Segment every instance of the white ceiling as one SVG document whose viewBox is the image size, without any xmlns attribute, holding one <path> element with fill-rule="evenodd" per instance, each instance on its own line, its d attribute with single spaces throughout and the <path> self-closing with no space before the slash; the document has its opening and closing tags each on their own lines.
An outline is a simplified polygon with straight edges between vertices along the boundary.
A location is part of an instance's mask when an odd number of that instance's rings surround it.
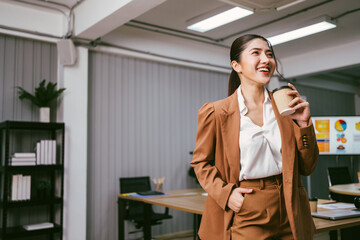
<svg viewBox="0 0 360 240">
<path fill-rule="evenodd" d="M 151 31 L 157 31 L 161 30 L 165 33 L 176 34 L 180 36 L 219 44 L 229 46 L 236 37 L 246 33 L 254 33 L 269 37 L 277 33 L 283 29 L 287 29 L 312 19 L 325 15 L 336 19 L 338 28 L 279 45 L 274 47 L 277 55 L 282 56 L 290 56 L 298 53 L 299 48 L 303 48 L 305 52 L 310 52 L 322 47 L 340 45 L 360 38 L 360 0 L 308 0 L 279 11 L 274 10 L 264 13 L 257 13 L 234 22 L 204 33 L 199 33 L 186 29 L 186 22 L 190 19 L 222 6 L 227 5 L 223 2 L 215 0 L 169 0 L 164 3 L 154 8 L 125 25 L 129 26 L 145 28 Z M 340 82 L 356 86 L 360 86 L 360 66 L 353 66 L 343 69 L 337 69 L 330 73 L 324 73 L 308 76 L 298 77 L 297 80 L 304 78 L 309 79 L 321 79 Z"/>
<path fill-rule="evenodd" d="M 220 7 L 227 7 L 231 8 L 232 6 L 220 0 L 168 0 L 126 23 L 126 27 L 134 28 L 138 28 L 166 35 L 176 36 L 180 39 L 183 38 L 190 39 L 205 44 L 216 44 L 228 47 L 236 37 L 246 33 L 254 33 L 269 37 L 279 32 L 293 27 L 309 20 L 325 15 L 335 19 L 337 22 L 337 28 L 276 46 L 275 51 L 278 56 L 291 56 L 297 54 L 300 48 L 306 52 L 310 52 L 321 47 L 339 45 L 356 40 L 360 39 L 360 0 L 307 0 L 280 11 L 256 12 L 252 15 L 210 31 L 203 33 L 197 33 L 186 28 L 186 22 L 193 18 Z M 311 76 L 313 78 L 326 79 L 332 81 L 341 81 L 353 85 L 360 86 L 360 73 L 359 66 L 352 66 L 345 69 L 336 69 L 330 73 L 322 73 Z M 71 8 L 78 5 L 81 5 L 88 0 L 53 0 L 49 1 L 39 0 L 10 0 L 11 3 L 22 4 L 30 8 L 39 6 L 27 4 L 45 5 L 52 8 L 58 8 L 62 10 Z M 43 8 L 45 12 L 48 9 Z M 303 77 L 309 78 L 310 76 Z"/>
</svg>

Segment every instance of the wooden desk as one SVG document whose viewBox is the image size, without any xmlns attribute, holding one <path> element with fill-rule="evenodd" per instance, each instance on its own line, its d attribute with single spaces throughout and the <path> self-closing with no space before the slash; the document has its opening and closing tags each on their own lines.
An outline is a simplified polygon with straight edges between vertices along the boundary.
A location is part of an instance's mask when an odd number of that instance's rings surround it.
<svg viewBox="0 0 360 240">
<path fill-rule="evenodd" d="M 360 196 L 360 184 L 358 183 L 353 183 L 351 184 L 346 184 L 336 185 L 329 187 L 329 190 L 332 192 L 339 194 L 354 196 Z"/>
<path fill-rule="evenodd" d="M 203 213 L 206 197 L 202 194 L 205 192 L 201 189 L 189 189 L 185 190 L 181 190 L 165 192 L 169 195 L 161 196 L 147 197 L 143 198 L 118 195 L 119 227 L 119 240 L 124 240 L 124 201 L 129 200 L 143 202 L 145 207 L 145 222 L 147 222 L 144 227 L 144 239 L 146 240 L 151 239 L 150 213 L 151 205 L 156 205 L 166 207 L 200 215 Z M 314 223 L 316 227 L 316 233 L 335 230 L 343 228 L 355 226 L 360 225 L 360 217 L 358 218 L 353 218 L 333 221 L 324 219 L 317 218 L 313 218 Z M 319 204 L 330 203 L 333 201 L 325 200 L 320 200 Z M 319 212 L 320 211 L 325 209 L 318 208 Z"/>
<path fill-rule="evenodd" d="M 145 199 L 143 201 L 149 204 L 157 205 L 174 209 L 191 213 L 202 215 L 204 209 L 206 198 L 204 190 L 200 189 L 190 189 L 186 190 L 182 190 L 165 192 L 170 195 L 159 197 L 153 197 Z"/>
<path fill-rule="evenodd" d="M 203 194 L 205 193 L 203 189 L 188 189 L 184 190 L 167 191 L 166 195 L 155 196 L 149 197 L 138 197 L 126 196 L 119 194 L 118 197 L 118 230 L 119 228 L 118 239 L 121 240 L 125 240 L 124 225 L 125 201 L 136 201 L 144 203 L 144 226 L 143 230 L 144 234 L 144 240 L 151 240 L 151 205 L 156 205 L 170 208 L 191 213 L 193 213 L 195 222 L 198 219 L 196 215 L 202 215 L 204 207 L 206 198 Z"/>
</svg>

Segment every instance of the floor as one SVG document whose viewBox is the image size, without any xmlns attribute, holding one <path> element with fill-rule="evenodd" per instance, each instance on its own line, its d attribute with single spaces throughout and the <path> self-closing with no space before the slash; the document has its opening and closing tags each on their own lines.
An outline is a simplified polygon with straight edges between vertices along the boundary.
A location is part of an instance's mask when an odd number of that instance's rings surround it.
<svg viewBox="0 0 360 240">
<path fill-rule="evenodd" d="M 181 232 L 172 234 L 168 234 L 159 236 L 155 236 L 154 235 L 153 240 L 193 240 L 193 235 L 192 231 L 184 231 L 186 232 Z M 323 233 L 319 233 L 314 236 L 314 240 L 329 240 L 329 233 L 327 232 L 321 232 Z M 144 238 L 138 238 L 136 239 L 131 239 L 134 240 L 141 240 Z M 338 240 L 341 240 L 341 238 L 342 237 L 338 236 Z"/>
<path fill-rule="evenodd" d="M 183 231 L 185 232 L 180 232 L 171 234 L 163 235 L 154 237 L 154 240 L 187 240 L 193 240 L 193 231 Z"/>
</svg>

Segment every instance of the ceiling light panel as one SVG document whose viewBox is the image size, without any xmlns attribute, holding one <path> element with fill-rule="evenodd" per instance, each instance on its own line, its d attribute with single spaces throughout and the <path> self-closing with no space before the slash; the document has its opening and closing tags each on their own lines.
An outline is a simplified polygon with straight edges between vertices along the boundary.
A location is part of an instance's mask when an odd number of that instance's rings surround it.
<svg viewBox="0 0 360 240">
<path fill-rule="evenodd" d="M 249 9 L 253 9 L 256 12 L 260 11 L 261 12 L 273 10 L 299 1 L 300 0 L 217 0 L 219 1 L 227 3 L 236 6 L 244 7 Z"/>
<path fill-rule="evenodd" d="M 334 21 L 330 21 L 328 17 L 324 18 L 320 18 L 317 22 L 314 22 L 305 26 L 297 28 L 297 29 L 286 32 L 275 36 L 269 37 L 267 38 L 273 46 L 279 44 L 297 39 L 314 34 L 331 29 L 336 27 L 336 25 Z"/>
<path fill-rule="evenodd" d="M 201 16 L 202 21 L 198 19 L 201 17 L 199 17 L 193 20 L 189 21 L 189 24 L 187 28 L 191 30 L 201 32 L 205 32 L 221 26 L 242 18 L 247 16 L 253 14 L 253 12 L 249 10 L 238 7 L 234 7 L 234 8 L 229 9 L 222 12 L 214 15 L 210 13 Z"/>
</svg>

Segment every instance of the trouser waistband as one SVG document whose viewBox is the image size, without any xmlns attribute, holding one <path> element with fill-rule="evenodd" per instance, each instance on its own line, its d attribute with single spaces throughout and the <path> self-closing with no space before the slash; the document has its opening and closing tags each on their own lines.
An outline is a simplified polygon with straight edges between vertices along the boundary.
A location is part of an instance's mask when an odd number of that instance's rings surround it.
<svg viewBox="0 0 360 240">
<path fill-rule="evenodd" d="M 266 186 L 281 185 L 282 183 L 282 174 L 278 174 L 280 175 L 276 175 L 264 178 L 258 179 L 254 179 L 242 180 L 240 183 L 240 187 L 258 187 L 261 189 L 265 188 Z"/>
</svg>

